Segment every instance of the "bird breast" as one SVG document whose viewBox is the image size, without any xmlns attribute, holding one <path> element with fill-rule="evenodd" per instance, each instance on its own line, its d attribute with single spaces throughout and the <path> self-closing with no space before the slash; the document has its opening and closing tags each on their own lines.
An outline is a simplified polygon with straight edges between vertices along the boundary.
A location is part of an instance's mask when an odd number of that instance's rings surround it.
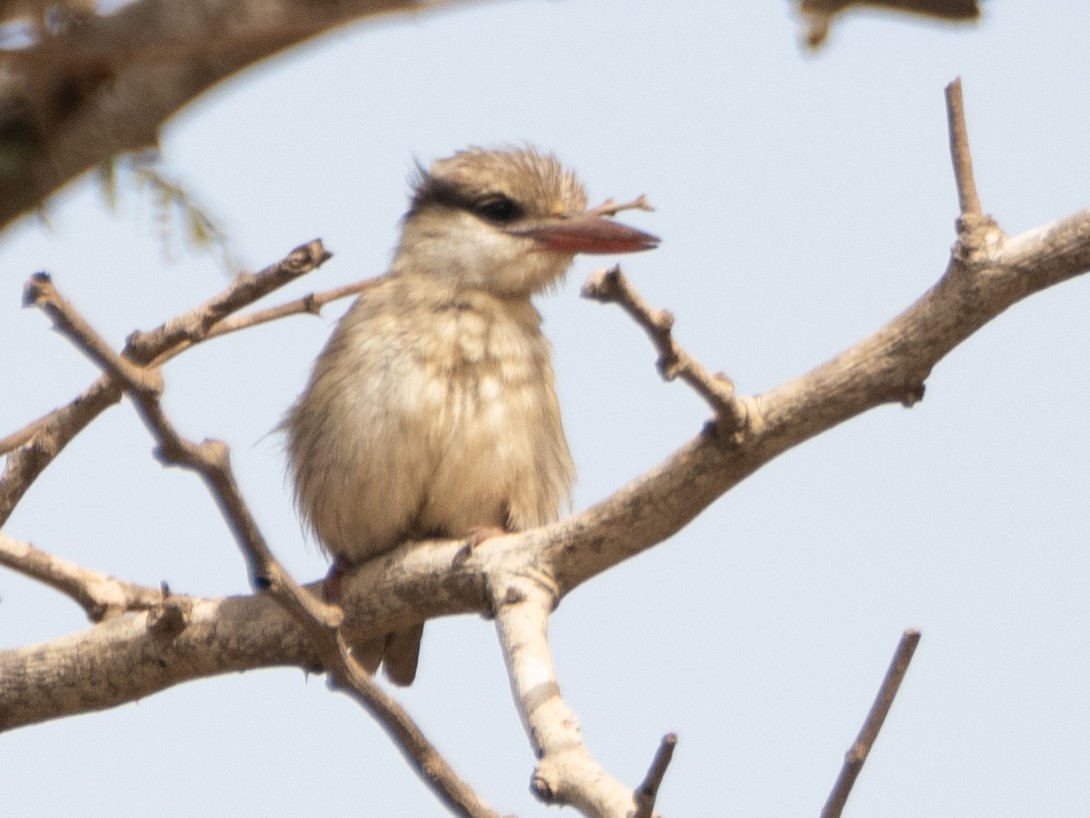
<svg viewBox="0 0 1090 818">
<path fill-rule="evenodd" d="M 341 321 L 312 377 L 311 385 L 288 418 L 289 442 L 299 505 L 325 547 L 348 562 L 359 562 L 416 536 L 460 536 L 478 527 L 528 528 L 555 520 L 568 495 L 574 471 L 561 424 L 547 342 L 540 331 L 540 317 L 527 298 L 502 299 L 481 291 L 438 292 L 409 276 L 393 276 L 365 294 Z"/>
</svg>

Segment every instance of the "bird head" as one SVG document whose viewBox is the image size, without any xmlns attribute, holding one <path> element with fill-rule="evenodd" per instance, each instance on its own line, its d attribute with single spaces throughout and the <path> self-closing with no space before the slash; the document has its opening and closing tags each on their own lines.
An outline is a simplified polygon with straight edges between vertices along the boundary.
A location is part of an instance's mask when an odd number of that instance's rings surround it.
<svg viewBox="0 0 1090 818">
<path fill-rule="evenodd" d="M 486 150 L 473 148 L 435 162 L 427 171 L 421 169 L 415 184 L 411 207 L 404 220 L 401 240 L 394 261 L 394 272 L 410 272 L 440 279 L 452 287 L 480 289 L 502 297 L 527 297 L 560 280 L 577 253 L 623 253 L 650 249 L 658 245 L 658 238 L 586 211 L 586 193 L 577 178 L 554 158 L 531 149 Z"/>
</svg>

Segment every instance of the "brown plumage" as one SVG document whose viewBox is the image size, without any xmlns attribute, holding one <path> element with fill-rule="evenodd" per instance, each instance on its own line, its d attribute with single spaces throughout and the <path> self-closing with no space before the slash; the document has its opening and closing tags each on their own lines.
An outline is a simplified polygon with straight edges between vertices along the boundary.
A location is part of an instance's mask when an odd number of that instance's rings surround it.
<svg viewBox="0 0 1090 818">
<path fill-rule="evenodd" d="M 654 247 L 658 239 L 585 212 L 586 196 L 578 180 L 553 158 L 531 150 L 470 150 L 437 162 L 418 179 L 391 270 L 350 308 L 317 360 L 309 384 L 285 420 L 296 500 L 311 528 L 339 566 L 361 563 L 407 540 L 434 536 L 461 537 L 482 529 L 520 530 L 553 522 L 568 498 L 574 472 L 560 417 L 549 352 L 531 296 L 558 281 L 577 252 L 627 252 Z M 415 674 L 422 625 L 357 650 L 366 664 L 376 666 L 384 657 L 387 675 L 398 684 L 410 684 Z"/>
</svg>

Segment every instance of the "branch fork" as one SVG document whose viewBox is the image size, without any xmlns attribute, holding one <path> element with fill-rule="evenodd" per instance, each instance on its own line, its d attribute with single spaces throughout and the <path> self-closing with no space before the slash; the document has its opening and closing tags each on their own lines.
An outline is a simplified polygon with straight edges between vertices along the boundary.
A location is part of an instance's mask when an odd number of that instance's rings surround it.
<svg viewBox="0 0 1090 818">
<path fill-rule="evenodd" d="M 656 365 L 661 376 L 668 381 L 680 378 L 687 383 L 710 405 L 716 416 L 716 427 L 723 437 L 738 445 L 744 437 L 748 414 L 746 407 L 735 395 L 733 382 L 723 373 L 711 374 L 673 338 L 674 315 L 668 311 L 651 307 L 622 273 L 620 265 L 611 268 L 597 270 L 589 276 L 581 291 L 583 297 L 605 303 L 617 303 L 645 330 L 660 355 Z"/>
</svg>

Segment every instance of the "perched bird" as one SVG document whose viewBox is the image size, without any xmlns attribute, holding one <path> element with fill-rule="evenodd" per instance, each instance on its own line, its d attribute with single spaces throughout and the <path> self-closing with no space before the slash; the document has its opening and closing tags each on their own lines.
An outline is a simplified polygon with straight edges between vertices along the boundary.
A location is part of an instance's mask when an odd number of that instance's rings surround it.
<svg viewBox="0 0 1090 818">
<path fill-rule="evenodd" d="M 392 268 L 348 310 L 317 360 L 306 388 L 284 421 L 297 504 L 315 534 L 335 560 L 331 574 L 379 555 L 410 539 L 471 537 L 535 527 L 554 521 L 568 498 L 574 470 L 561 422 L 549 352 L 531 296 L 560 280 L 576 253 L 622 253 L 654 248 L 659 239 L 586 211 L 586 193 L 576 177 L 551 156 L 529 149 L 484 150 L 473 148 L 436 162 L 418 175 Z M 382 660 L 390 680 L 407 686 L 415 677 L 422 625 L 356 649 L 372 672 Z"/>
</svg>

